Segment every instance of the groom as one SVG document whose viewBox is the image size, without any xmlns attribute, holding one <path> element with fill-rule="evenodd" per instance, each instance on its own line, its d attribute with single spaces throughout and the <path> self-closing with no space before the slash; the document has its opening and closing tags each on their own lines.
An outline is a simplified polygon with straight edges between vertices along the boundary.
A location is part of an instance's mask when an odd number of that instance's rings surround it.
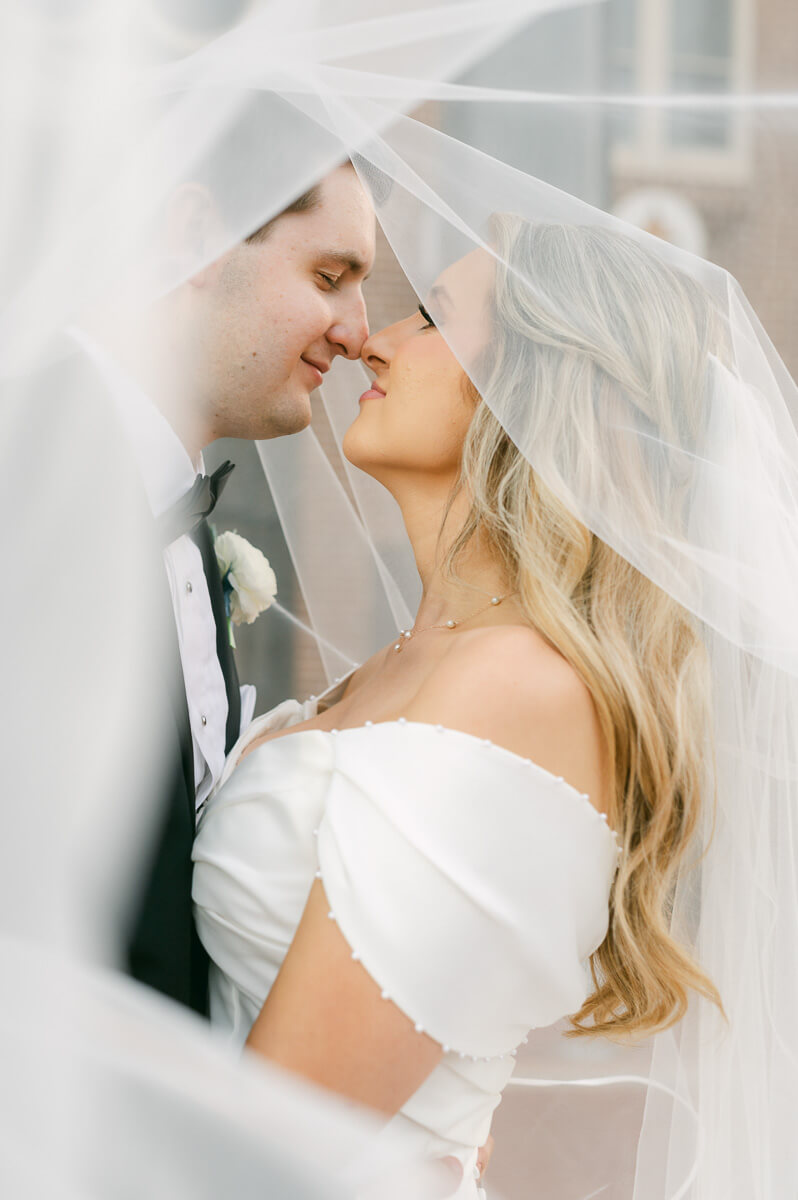
<svg viewBox="0 0 798 1200">
<path fill-rule="evenodd" d="M 127 381 L 123 422 L 160 536 L 174 622 L 174 724 L 169 775 L 164 787 L 162 818 L 130 928 L 126 965 L 132 976 L 202 1014 L 207 1012 L 207 960 L 194 929 L 191 900 L 191 854 L 196 812 L 220 776 L 226 755 L 251 717 L 254 701 L 239 686 L 227 632 L 220 578 L 207 519 L 232 467 L 228 464 L 206 478 L 201 450 L 219 437 L 262 439 L 297 433 L 311 422 L 310 397 L 338 355 L 356 359 L 368 332 L 362 285 L 372 266 L 375 247 L 375 212 L 349 163 L 334 170 L 277 217 L 207 265 L 160 301 L 134 333 L 103 330 L 103 349 L 91 338 L 79 335 L 84 349 L 106 376 L 121 369 Z M 174 237 L 195 249 L 215 219 L 208 192 L 190 183 L 175 198 Z"/>
</svg>

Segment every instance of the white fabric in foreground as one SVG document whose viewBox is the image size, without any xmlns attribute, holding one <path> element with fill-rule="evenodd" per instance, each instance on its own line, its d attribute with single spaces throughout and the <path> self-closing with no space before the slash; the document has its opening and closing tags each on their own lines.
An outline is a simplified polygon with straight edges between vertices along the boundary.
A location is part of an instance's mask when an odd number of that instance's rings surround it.
<svg viewBox="0 0 798 1200">
<path fill-rule="evenodd" d="M 361 963 L 395 1004 L 447 1049 L 442 1062 L 391 1122 L 391 1132 L 411 1137 L 421 1154 L 457 1154 L 464 1166 L 489 1132 L 490 1118 L 515 1063 L 511 1052 L 533 1026 L 547 1024 L 578 1009 L 591 987 L 585 961 L 607 932 L 608 896 L 617 858 L 613 836 L 588 799 L 528 760 L 462 732 L 415 723 L 389 722 L 333 733 L 308 728 L 261 744 L 232 770 L 246 742 L 265 731 L 286 729 L 315 715 L 315 703 L 286 702 L 256 722 L 234 750 L 221 785 L 205 809 L 195 845 L 194 895 L 200 935 L 212 959 L 212 1020 L 242 1044 L 270 989 L 297 928 L 315 873 L 320 868 L 332 912 Z"/>
</svg>

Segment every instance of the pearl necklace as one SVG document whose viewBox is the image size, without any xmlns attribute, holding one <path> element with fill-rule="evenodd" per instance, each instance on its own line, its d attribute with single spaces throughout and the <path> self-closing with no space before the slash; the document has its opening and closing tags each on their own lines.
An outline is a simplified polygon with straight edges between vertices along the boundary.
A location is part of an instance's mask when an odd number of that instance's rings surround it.
<svg viewBox="0 0 798 1200">
<path fill-rule="evenodd" d="M 489 602 L 467 616 L 458 620 L 453 619 L 418 630 L 415 625 L 409 630 L 400 630 L 400 638 L 393 648 L 395 652 L 400 652 L 413 636 L 436 629 L 446 629 L 453 630 L 463 623 L 482 613 L 491 607 L 495 607 L 515 593 L 509 593 L 503 596 L 492 596 Z"/>
</svg>

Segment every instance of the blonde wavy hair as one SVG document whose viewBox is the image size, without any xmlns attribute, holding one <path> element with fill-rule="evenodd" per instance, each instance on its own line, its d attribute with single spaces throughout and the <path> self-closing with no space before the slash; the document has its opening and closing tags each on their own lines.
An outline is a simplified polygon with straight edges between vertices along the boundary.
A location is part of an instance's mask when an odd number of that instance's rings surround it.
<svg viewBox="0 0 798 1200">
<path fill-rule="evenodd" d="M 510 437 L 487 403 L 477 403 L 465 444 L 458 492 L 467 491 L 470 513 L 446 556 L 445 569 L 455 576 L 458 557 L 475 534 L 486 535 L 498 553 L 531 624 L 566 658 L 590 690 L 614 774 L 609 818 L 624 847 L 611 894 L 609 932 L 590 960 L 595 990 L 571 1020 L 571 1035 L 642 1036 L 672 1026 L 686 1011 L 690 988 L 722 1006 L 716 989 L 669 930 L 676 873 L 692 843 L 706 795 L 710 718 L 708 666 L 701 638 L 690 613 L 587 527 L 531 466 L 516 442 L 568 457 L 565 472 L 573 481 L 595 461 L 595 447 L 612 462 L 612 487 L 602 482 L 603 503 L 636 505 L 638 516 L 656 532 L 666 511 L 671 534 L 685 516 L 690 483 L 678 461 L 668 462 L 666 448 L 700 432 L 708 354 L 718 353 L 722 336 L 709 297 L 691 279 L 672 269 L 631 239 L 596 227 L 533 225 L 512 216 L 494 217 L 492 238 L 499 260 L 493 299 L 494 336 L 484 365 L 484 395 L 497 397 L 514 435 Z M 655 432 L 664 448 L 659 471 L 635 456 L 631 438 L 613 447 L 609 431 L 632 420 L 639 430 Z"/>
</svg>

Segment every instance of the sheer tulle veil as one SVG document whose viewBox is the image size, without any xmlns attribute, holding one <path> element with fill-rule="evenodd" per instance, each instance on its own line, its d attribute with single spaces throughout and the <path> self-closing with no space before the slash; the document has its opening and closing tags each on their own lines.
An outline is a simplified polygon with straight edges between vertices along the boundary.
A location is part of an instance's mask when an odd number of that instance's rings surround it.
<svg viewBox="0 0 798 1200">
<path fill-rule="evenodd" d="M 583 49 L 602 26 L 606 6 L 561 0 L 242 4 L 228 27 L 196 17 L 193 42 L 166 33 L 179 27 L 174 9 L 151 0 L 142 5 L 8 4 L 3 79 L 3 305 L 0 313 L 6 512 L 18 512 L 7 549 L 15 585 L 6 594 L 6 628 L 23 631 L 14 643 L 3 697 L 10 838 L 3 838 L 4 956 L 15 983 L 0 1003 L 3 1043 L 49 1036 L 14 1059 L 3 1102 L 24 1134 L 14 1140 L 19 1194 L 42 1195 L 50 1183 L 27 1147 L 35 1126 L 16 1099 L 57 1063 L 58 1089 L 45 1119 L 56 1135 L 75 1068 L 97 1059 L 108 1133 L 127 1130 L 119 1160 L 102 1159 L 108 1177 L 154 1141 L 158 1122 L 132 1121 L 128 1113 L 144 1098 L 175 1131 L 173 1150 L 165 1153 L 171 1195 L 215 1194 L 186 1171 L 179 1132 L 192 1124 L 178 1099 L 188 1089 L 221 1175 L 238 1158 L 255 1179 L 262 1163 L 283 1170 L 275 1145 L 293 1150 L 292 1168 L 310 1139 L 324 1161 L 339 1114 L 305 1115 L 314 1108 L 282 1083 L 247 1074 L 239 1096 L 229 1067 L 199 1032 L 97 966 L 107 962 L 149 815 L 124 790 L 123 820 L 107 810 L 109 783 L 146 738 L 157 747 L 158 715 L 146 701 L 148 678 L 136 646 L 152 644 L 156 655 L 159 614 L 147 581 L 147 534 L 100 411 L 72 380 L 74 347 L 65 331 L 103 313 L 134 323 L 152 304 L 279 212 L 338 163 L 350 159 L 373 201 L 385 244 L 480 394 L 539 477 L 591 531 L 693 615 L 709 660 L 713 722 L 706 758 L 707 805 L 691 861 L 681 871 L 673 901 L 672 927 L 719 989 L 728 1021 L 708 1001 L 693 997 L 680 1024 L 614 1059 L 585 1046 L 546 1069 L 555 1032 L 533 1037 L 502 1109 L 528 1115 L 556 1169 L 545 1179 L 550 1200 L 609 1195 L 631 1200 L 775 1200 L 798 1190 L 794 1129 L 798 1108 L 798 394 L 788 371 L 735 278 L 698 255 L 612 215 L 608 189 L 573 186 L 571 194 L 546 178 L 545 135 L 559 144 L 551 174 L 561 186 L 572 157 L 597 153 L 608 128 L 622 127 L 635 113 L 651 128 L 729 129 L 794 163 L 798 157 L 798 93 L 726 90 L 611 91 L 587 67 L 580 77 Z M 356 414 L 366 375 L 359 363 L 338 363 L 321 391 L 319 424 L 293 437 L 258 444 L 263 469 L 279 515 L 297 580 L 283 619 L 311 630 L 328 679 L 359 663 L 411 621 L 419 589 L 398 511 L 372 480 L 356 472 L 340 453 L 343 434 Z M 518 313 L 572 355 L 572 380 L 586 363 L 599 364 L 580 400 L 508 385 L 494 354 L 476 354 L 459 321 L 457 289 L 440 300 L 440 281 L 487 255 Z M 196 244 L 175 253 L 163 225 L 168 202 L 180 184 L 200 181 L 219 217 Z M 616 314 L 646 306 L 661 339 L 654 374 L 641 372 L 637 346 L 623 356 Z M 621 1178 L 612 1137 L 584 1139 L 579 1132 L 612 1110 L 628 1114 L 634 1166 Z M 702 321 L 701 357 L 693 363 L 689 396 L 678 385 L 684 328 Z M 528 73 L 496 78 L 497 49 L 522 44 L 529 48 Z M 59 1175 L 65 1197 L 86 1178 L 61 1139 L 67 1165 Z M 256 1145 L 250 1113 L 261 1104 L 277 1136 Z M 599 326 L 579 290 L 610 286 Z M 67 1001 L 55 1024 L 45 999 L 56 977 Z M 696 305 L 690 311 L 671 306 L 670 285 Z M 63 658 L 76 629 L 87 652 Z M 134 1087 L 131 1045 L 146 1065 Z M 561 69 L 568 91 L 548 86 Z"/>
</svg>

